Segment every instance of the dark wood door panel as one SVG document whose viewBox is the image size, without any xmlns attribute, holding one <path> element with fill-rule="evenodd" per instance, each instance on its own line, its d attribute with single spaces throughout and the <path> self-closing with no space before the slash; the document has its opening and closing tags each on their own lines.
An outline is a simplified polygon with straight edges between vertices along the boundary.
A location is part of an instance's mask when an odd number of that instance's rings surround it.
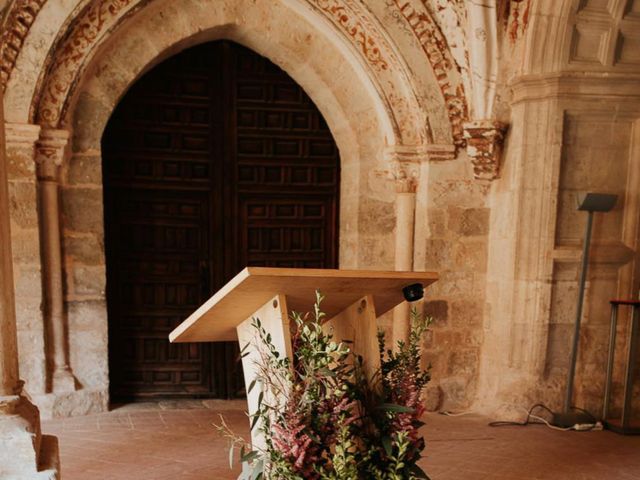
<svg viewBox="0 0 640 480">
<path fill-rule="evenodd" d="M 239 45 L 223 41 L 199 45 L 170 58 L 147 73 L 129 91 L 114 112 L 103 137 L 103 160 L 107 265 L 111 391 L 114 398 L 193 395 L 228 397 L 244 391 L 236 343 L 169 345 L 166 335 L 201 303 L 246 265 L 297 267 L 337 267 L 339 160 L 337 147 L 322 116 L 307 95 L 288 75 L 268 60 Z"/>
<path fill-rule="evenodd" d="M 110 364 L 114 397 L 121 397 L 154 395 L 159 391 L 165 394 L 210 393 L 210 356 L 205 344 L 171 345 L 166 341 L 168 333 L 196 308 L 208 292 L 203 292 L 202 266 L 210 263 L 208 230 L 200 227 L 210 218 L 209 195 L 205 192 L 169 192 L 160 190 L 112 189 L 107 194 L 107 245 L 109 262 L 108 299 L 110 339 L 119 343 L 111 347 Z"/>
</svg>

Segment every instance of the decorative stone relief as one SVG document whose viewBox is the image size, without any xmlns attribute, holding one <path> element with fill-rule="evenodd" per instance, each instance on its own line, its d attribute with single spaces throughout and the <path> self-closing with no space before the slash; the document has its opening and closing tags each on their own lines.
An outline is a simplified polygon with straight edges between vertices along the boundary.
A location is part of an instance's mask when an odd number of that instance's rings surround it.
<svg viewBox="0 0 640 480">
<path fill-rule="evenodd" d="M 407 67 L 396 53 L 386 37 L 382 27 L 363 3 L 355 0 L 305 0 L 313 9 L 330 20 L 356 48 L 359 54 L 371 69 L 379 91 L 386 101 L 395 121 L 395 132 L 402 142 L 419 144 L 429 142 L 430 134 L 428 123 L 421 112 L 420 101 L 416 93 Z M 60 32 L 59 39 L 51 51 L 48 69 L 41 79 L 40 88 L 32 108 L 32 116 L 37 123 L 54 128 L 62 127 L 69 101 L 90 58 L 91 54 L 106 36 L 116 29 L 121 21 L 146 4 L 148 0 L 92 0 L 70 24 L 66 32 Z"/>
<path fill-rule="evenodd" d="M 446 40 L 449 50 L 459 72 L 466 92 L 470 91 L 471 87 L 469 75 L 469 65 L 467 37 L 466 33 L 467 29 L 467 9 L 466 0 L 420 0 L 438 26 Z"/>
<path fill-rule="evenodd" d="M 451 125 L 454 144 L 459 147 L 464 145 L 464 137 L 462 125 L 468 118 L 468 110 L 464 87 L 461 81 L 456 78 L 457 69 L 446 40 L 437 24 L 425 8 L 420 11 L 406 0 L 393 0 L 395 4 L 407 22 L 423 49 L 434 71 L 437 82 L 443 96 Z"/>
<path fill-rule="evenodd" d="M 0 37 L 0 88 L 3 93 L 15 64 L 18 55 L 33 23 L 41 8 L 46 2 L 46 0 L 17 0 L 7 14 L 7 19 L 3 27 L 3 31 Z"/>
<path fill-rule="evenodd" d="M 312 0 L 313 3 L 336 23 L 340 25 L 358 47 L 360 51 L 371 65 L 375 68 L 380 70 L 384 70 L 388 69 L 389 65 L 387 61 L 383 56 L 377 39 L 366 30 L 362 20 L 354 18 L 346 8 L 343 1 L 335 0 Z"/>
<path fill-rule="evenodd" d="M 384 34 L 384 26 L 379 24 L 363 2 L 355 0 L 306 0 L 332 21 L 350 40 L 375 72 L 384 94 L 397 122 L 398 136 L 402 138 L 402 142 L 419 144 L 429 141 L 431 132 L 428 123 L 421 114 L 418 99 L 409 75 L 407 75 L 408 66 L 404 64 Z M 399 76 L 404 78 L 399 81 Z"/>
<path fill-rule="evenodd" d="M 492 180 L 498 177 L 501 155 L 505 134 L 507 127 L 504 123 L 494 120 L 477 120 L 464 124 L 464 133 L 467 144 L 467 153 L 470 158 L 473 165 L 475 179 Z"/>
<path fill-rule="evenodd" d="M 55 54 L 51 59 L 47 80 L 42 91 L 38 113 L 37 122 L 52 127 L 57 127 L 67 95 L 88 53 L 96 44 L 99 39 L 127 9 L 134 0 L 98 0 L 88 5 L 73 23 L 69 33 L 55 49 Z"/>
</svg>

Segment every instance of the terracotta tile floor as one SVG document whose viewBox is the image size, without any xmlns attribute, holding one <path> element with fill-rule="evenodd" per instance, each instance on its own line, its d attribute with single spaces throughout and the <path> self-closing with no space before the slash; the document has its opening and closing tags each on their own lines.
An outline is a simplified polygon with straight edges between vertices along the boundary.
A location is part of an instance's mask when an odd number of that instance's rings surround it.
<svg viewBox="0 0 640 480">
<path fill-rule="evenodd" d="M 210 480 L 236 479 L 237 473 L 228 468 L 227 441 L 219 436 L 211 424 L 222 414 L 235 431 L 244 435 L 248 429 L 243 402 L 208 401 L 206 406 L 198 401 L 127 405 L 105 414 L 43 421 L 43 432 L 59 436 L 63 480 L 133 479 L 138 480 L 161 479 Z M 556 432 L 541 426 L 492 428 L 487 426 L 488 419 L 478 416 L 447 417 L 430 413 L 426 418 L 427 455 L 422 464 L 433 480 L 493 479 L 498 480 L 516 479 L 611 480 L 640 479 L 640 436 L 627 437 L 608 432 Z"/>
</svg>

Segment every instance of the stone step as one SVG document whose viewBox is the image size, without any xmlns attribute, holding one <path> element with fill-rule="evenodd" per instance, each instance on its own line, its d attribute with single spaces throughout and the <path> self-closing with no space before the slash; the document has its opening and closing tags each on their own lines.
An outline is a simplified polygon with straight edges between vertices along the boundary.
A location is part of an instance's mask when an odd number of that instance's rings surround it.
<svg viewBox="0 0 640 480">
<path fill-rule="evenodd" d="M 38 409 L 24 396 L 15 396 L 0 398 L 0 480 L 32 480 L 59 479 L 59 458 L 57 438 L 41 434 Z"/>
</svg>

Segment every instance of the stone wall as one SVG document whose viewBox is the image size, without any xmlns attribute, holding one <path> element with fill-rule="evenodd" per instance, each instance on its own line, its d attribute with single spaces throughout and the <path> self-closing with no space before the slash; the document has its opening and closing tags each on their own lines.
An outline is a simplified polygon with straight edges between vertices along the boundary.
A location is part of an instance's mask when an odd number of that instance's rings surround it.
<svg viewBox="0 0 640 480">
<path fill-rule="evenodd" d="M 595 214 L 592 252 L 583 315 L 578 369 L 576 373 L 576 397 L 585 408 L 598 412 L 602 407 L 610 321 L 610 306 L 607 300 L 615 298 L 637 298 L 640 283 L 637 275 L 638 261 L 638 229 L 639 215 L 637 198 L 640 193 L 640 160 L 632 138 L 634 114 L 619 114 L 613 122 L 608 109 L 598 110 L 591 108 L 565 110 L 562 159 L 560 168 L 558 210 L 555 243 L 555 255 L 552 282 L 546 369 L 546 375 L 553 384 L 567 376 L 566 353 L 570 348 L 576 309 L 579 250 L 584 233 L 587 214 L 576 210 L 576 193 L 586 190 L 614 193 L 620 196 L 616 208 L 605 214 Z M 624 370 L 623 359 L 627 336 L 629 316 L 621 310 L 619 332 L 618 355 L 615 372 L 614 399 L 618 399 Z"/>
<path fill-rule="evenodd" d="M 476 395 L 479 363 L 483 334 L 482 330 L 487 250 L 487 237 L 489 229 L 489 209 L 487 203 L 489 183 L 472 180 L 472 167 L 465 154 L 454 160 L 442 162 L 432 162 L 429 167 L 427 195 L 417 200 L 425 204 L 426 217 L 416 220 L 426 222 L 426 238 L 416 238 L 416 251 L 422 251 L 421 262 L 415 268 L 439 272 L 440 280 L 427 291 L 426 313 L 434 318 L 433 328 L 427 340 L 425 357 L 433 366 L 432 374 L 435 385 L 439 385 L 443 393 L 441 408 L 452 410 L 465 410 L 470 407 Z"/>
<path fill-rule="evenodd" d="M 6 127 L 7 139 L 7 153 L 12 243 L 16 306 L 16 317 L 20 358 L 20 370 L 22 379 L 26 382 L 28 392 L 33 395 L 46 393 L 47 374 L 45 350 L 45 328 L 42 311 L 42 289 L 37 188 L 34 157 L 34 146 L 39 134 L 40 128 L 32 125 L 10 124 Z"/>
<path fill-rule="evenodd" d="M 77 152 L 73 151 L 62 172 L 61 184 L 64 269 L 66 292 L 65 300 L 67 311 L 69 331 L 68 336 L 71 368 L 82 390 L 86 392 L 86 397 L 72 407 L 79 413 L 105 410 L 108 402 L 108 340 L 105 289 L 106 274 L 104 257 L 101 158 L 94 152 Z"/>
</svg>

